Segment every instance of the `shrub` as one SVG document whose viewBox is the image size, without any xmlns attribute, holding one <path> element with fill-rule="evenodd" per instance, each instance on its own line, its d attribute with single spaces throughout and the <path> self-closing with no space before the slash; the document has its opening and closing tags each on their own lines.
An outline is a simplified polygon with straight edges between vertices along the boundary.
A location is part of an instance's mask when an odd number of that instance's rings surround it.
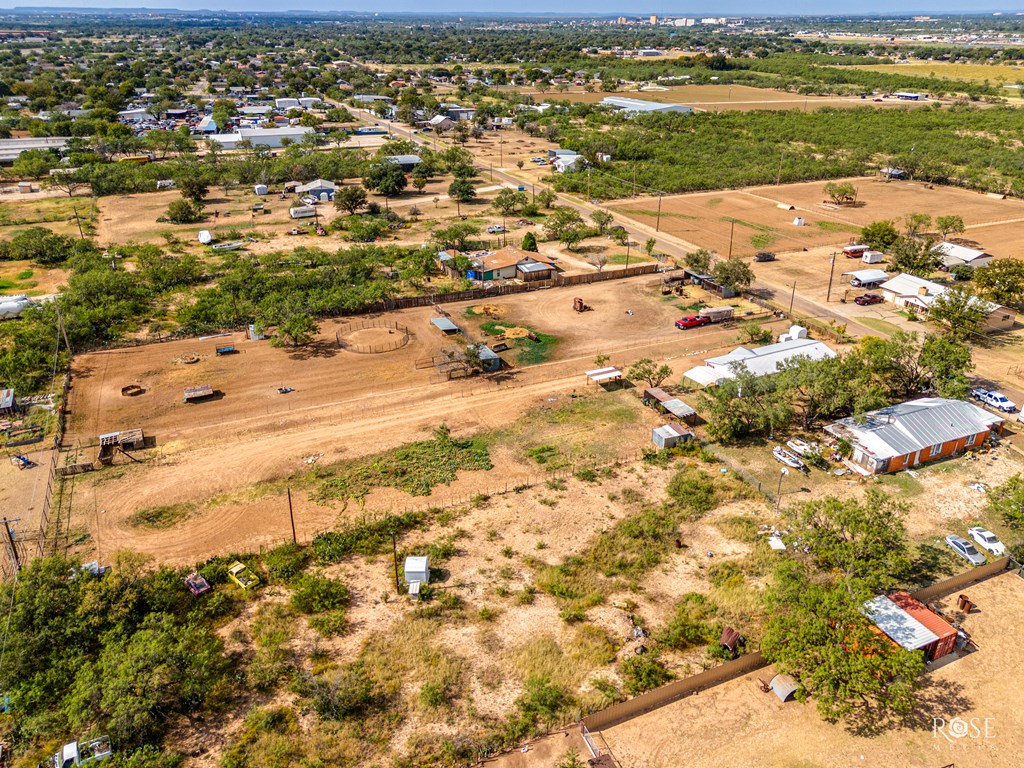
<svg viewBox="0 0 1024 768">
<path fill-rule="evenodd" d="M 621 666 L 621 671 L 625 681 L 625 688 L 632 695 L 636 695 L 660 686 L 672 680 L 674 676 L 660 661 L 654 653 L 648 653 L 626 659 Z"/>
<path fill-rule="evenodd" d="M 294 608 L 302 613 L 313 614 L 336 610 L 345 607 L 348 603 L 350 597 L 348 588 L 339 580 L 331 579 L 319 574 L 305 574 L 296 579 L 293 593 L 291 597 L 291 603 Z"/>
<path fill-rule="evenodd" d="M 658 640 L 667 646 L 679 650 L 685 650 L 694 646 L 706 644 L 716 639 L 717 627 L 706 620 L 713 614 L 714 606 L 702 594 L 688 593 L 682 597 L 672 618 L 659 635 Z"/>
<path fill-rule="evenodd" d="M 270 580 L 281 583 L 288 583 L 305 569 L 308 561 L 308 552 L 294 544 L 284 544 L 267 552 L 264 557 L 264 564 Z"/>
<path fill-rule="evenodd" d="M 669 483 L 667 490 L 670 497 L 680 506 L 698 515 L 702 515 L 715 507 L 717 502 L 717 494 L 714 480 L 707 473 L 692 467 L 686 467 L 678 472 Z"/>
<path fill-rule="evenodd" d="M 179 199 L 171 202 L 168 208 L 166 216 L 167 220 L 176 224 L 187 224 L 196 223 L 202 221 L 204 217 L 204 211 L 202 203 L 194 203 L 184 199 Z"/>
</svg>

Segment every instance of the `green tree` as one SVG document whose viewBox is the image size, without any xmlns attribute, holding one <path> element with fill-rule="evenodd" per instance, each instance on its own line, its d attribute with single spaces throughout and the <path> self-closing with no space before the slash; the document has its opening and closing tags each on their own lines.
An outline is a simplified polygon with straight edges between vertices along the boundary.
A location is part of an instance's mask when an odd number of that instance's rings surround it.
<svg viewBox="0 0 1024 768">
<path fill-rule="evenodd" d="M 196 223 L 203 220 L 204 216 L 203 204 L 195 202 L 186 199 L 178 199 L 173 201 L 169 204 L 166 216 L 169 221 L 176 224 L 185 224 Z"/>
<path fill-rule="evenodd" d="M 460 250 L 465 250 L 470 239 L 480 233 L 480 227 L 469 222 L 454 222 L 446 227 L 435 228 L 431 236 L 441 249 L 454 248 Z"/>
<path fill-rule="evenodd" d="M 319 325 L 311 315 L 299 311 L 288 315 L 277 327 L 277 335 L 271 342 L 279 340 L 293 347 L 305 346 L 311 342 L 319 331 Z"/>
<path fill-rule="evenodd" d="M 793 525 L 800 546 L 808 545 L 810 557 L 821 572 L 837 574 L 846 582 L 855 581 L 871 592 L 877 594 L 893 589 L 909 574 L 910 564 L 905 526 L 906 504 L 891 498 L 877 489 L 869 489 L 862 500 L 855 499 L 841 500 L 831 496 L 801 504 L 787 511 Z"/>
<path fill-rule="evenodd" d="M 874 595 L 858 583 L 840 584 L 811 575 L 805 566 L 790 559 L 776 570 L 773 587 L 767 592 L 769 618 L 761 645 L 762 653 L 780 672 L 793 676 L 797 683 L 796 697 L 800 702 L 813 698 L 821 716 L 829 720 L 846 719 L 856 722 L 877 724 L 888 717 L 905 715 L 913 709 L 924 668 L 923 654 L 903 650 L 875 631 L 861 612 L 862 603 Z"/>
<path fill-rule="evenodd" d="M 717 261 L 712 268 L 712 275 L 716 283 L 735 291 L 747 288 L 752 284 L 754 276 L 753 272 L 747 261 L 738 256 L 733 256 L 726 259 Z"/>
<path fill-rule="evenodd" d="M 655 238 L 651 237 L 646 239 L 644 245 L 644 250 L 648 257 L 653 257 L 654 250 L 657 243 Z"/>
<path fill-rule="evenodd" d="M 584 220 L 577 210 L 567 207 L 558 207 L 548 217 L 545 223 L 545 233 L 548 238 L 563 243 L 570 251 L 584 239 L 586 227 Z"/>
<path fill-rule="evenodd" d="M 335 208 L 343 210 L 352 215 L 356 214 L 359 209 L 367 204 L 368 198 L 365 190 L 358 186 L 344 186 L 336 191 L 334 199 Z"/>
<path fill-rule="evenodd" d="M 671 367 L 666 364 L 658 365 L 652 360 L 648 358 L 640 358 L 628 369 L 627 378 L 631 380 L 641 380 L 647 383 L 651 387 L 658 387 L 667 379 L 671 376 L 673 372 Z"/>
<path fill-rule="evenodd" d="M 684 258 L 684 264 L 686 268 L 691 270 L 695 273 L 705 275 L 710 273 L 713 256 L 712 252 L 706 249 L 701 248 L 687 254 Z"/>
<path fill-rule="evenodd" d="M 923 277 L 931 275 L 941 264 L 941 260 L 938 254 L 932 249 L 935 244 L 932 238 L 900 235 L 890 249 L 892 255 L 891 266 L 892 271 L 902 272 Z"/>
<path fill-rule="evenodd" d="M 58 167 L 58 160 L 51 151 L 42 149 L 29 149 L 21 152 L 12 165 L 9 173 L 16 178 L 26 178 L 38 180 L 45 176 L 54 168 Z"/>
<path fill-rule="evenodd" d="M 775 429 L 789 423 L 793 417 L 793 407 L 785 393 L 777 388 L 772 376 L 755 376 L 741 362 L 733 364 L 733 377 L 724 379 L 715 386 L 704 390 L 700 396 L 701 411 L 708 423 L 707 430 L 712 439 L 722 442 L 729 442 L 752 434 L 773 434 Z"/>
<path fill-rule="evenodd" d="M 510 216 L 528 203 L 528 196 L 523 192 L 519 192 L 510 188 L 502 188 L 491 203 L 493 207 L 505 216 Z"/>
<path fill-rule="evenodd" d="M 950 286 L 934 300 L 928 310 L 928 319 L 945 327 L 950 334 L 959 339 L 968 339 L 973 333 L 977 332 L 988 315 L 986 304 L 961 286 Z"/>
<path fill-rule="evenodd" d="M 998 260 L 976 270 L 973 276 L 973 282 L 976 289 L 982 297 L 1002 305 L 1018 307 L 1024 307 L 1024 261 L 1014 258 L 1007 258 Z"/>
<path fill-rule="evenodd" d="M 536 202 L 544 209 L 552 209 L 557 198 L 556 194 L 549 189 L 542 189 L 535 197 Z"/>
<path fill-rule="evenodd" d="M 533 252 L 537 252 L 538 250 L 535 234 L 531 231 L 527 231 L 523 237 L 521 247 L 524 251 Z"/>
<path fill-rule="evenodd" d="M 388 199 L 402 193 L 406 188 L 408 181 L 406 176 L 399 165 L 389 162 L 384 162 L 373 165 L 368 174 L 363 180 L 363 186 L 367 189 L 383 196 L 387 207 Z"/>
<path fill-rule="evenodd" d="M 824 185 L 824 191 L 835 205 L 851 204 L 855 202 L 858 194 L 858 190 L 854 184 L 850 182 L 829 182 Z"/>
<path fill-rule="evenodd" d="M 862 242 L 874 250 L 886 252 L 896 243 L 901 235 L 891 220 L 880 220 L 872 223 L 862 228 L 860 235 Z"/>
<path fill-rule="evenodd" d="M 605 234 L 610 226 L 614 223 L 614 217 L 610 212 L 603 209 L 596 209 L 591 215 L 591 219 L 598 230 L 599 234 Z"/>
<path fill-rule="evenodd" d="M 175 185 L 184 200 L 196 203 L 201 203 L 208 193 L 211 185 L 211 178 L 205 170 L 197 166 L 182 166 L 175 178 Z"/>
<path fill-rule="evenodd" d="M 966 230 L 964 222 L 961 216 L 957 215 L 944 215 L 936 217 L 935 222 L 936 230 L 941 240 L 945 240 L 951 234 L 962 234 Z"/>
<path fill-rule="evenodd" d="M 448 194 L 449 198 L 455 200 L 457 204 L 457 212 L 461 217 L 461 204 L 470 202 L 476 198 L 476 188 L 473 182 L 467 178 L 457 178 L 451 182 L 448 188 Z"/>
<path fill-rule="evenodd" d="M 1001 517 L 1007 524 L 1018 526 L 1024 523 L 1024 475 L 1017 473 L 998 486 L 990 489 L 988 496 L 988 507 L 989 511 Z"/>
<path fill-rule="evenodd" d="M 930 215 L 922 213 L 912 213 L 907 214 L 904 218 L 904 234 L 910 238 L 916 238 L 922 236 L 932 224 L 932 219 Z"/>
</svg>

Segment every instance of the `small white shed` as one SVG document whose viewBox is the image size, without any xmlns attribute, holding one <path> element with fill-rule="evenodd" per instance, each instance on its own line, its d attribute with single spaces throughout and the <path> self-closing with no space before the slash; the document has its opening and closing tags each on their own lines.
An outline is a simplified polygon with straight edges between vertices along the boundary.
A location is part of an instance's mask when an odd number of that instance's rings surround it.
<svg viewBox="0 0 1024 768">
<path fill-rule="evenodd" d="M 407 584 L 411 584 L 417 582 L 424 584 L 428 584 L 430 580 L 430 574 L 428 557 L 424 556 L 409 556 L 405 558 L 404 569 L 404 579 Z"/>
<path fill-rule="evenodd" d="M 265 184 L 255 184 L 254 187 L 254 191 L 256 195 L 260 196 L 264 196 L 268 194 L 268 186 Z"/>
</svg>

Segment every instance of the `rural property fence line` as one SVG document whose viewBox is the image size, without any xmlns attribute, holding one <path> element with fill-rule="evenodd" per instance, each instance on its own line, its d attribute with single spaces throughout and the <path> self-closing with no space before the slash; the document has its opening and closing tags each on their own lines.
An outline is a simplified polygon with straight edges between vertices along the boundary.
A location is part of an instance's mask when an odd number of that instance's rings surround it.
<svg viewBox="0 0 1024 768">
<path fill-rule="evenodd" d="M 770 665 L 758 650 L 692 676 L 671 683 L 582 718 L 581 723 L 591 731 L 607 729 L 686 697 Z M 987 564 L 956 575 L 913 593 L 913 597 L 923 603 L 951 594 L 1000 574 L 1014 567 L 1021 568 L 1011 558 L 1005 557 Z"/>
<path fill-rule="evenodd" d="M 850 341 L 849 336 L 844 332 L 810 317 L 794 311 L 790 313 L 788 309 L 777 303 L 766 299 L 752 292 L 748 292 L 743 295 L 746 299 L 778 316 L 786 316 L 811 330 L 816 334 L 823 336 L 837 343 L 845 343 Z"/>
</svg>

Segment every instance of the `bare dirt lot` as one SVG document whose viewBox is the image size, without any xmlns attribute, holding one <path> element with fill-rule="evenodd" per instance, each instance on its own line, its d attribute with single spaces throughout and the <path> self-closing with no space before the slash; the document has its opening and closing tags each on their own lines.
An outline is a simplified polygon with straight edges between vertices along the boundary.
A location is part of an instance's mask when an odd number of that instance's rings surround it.
<svg viewBox="0 0 1024 768">
<path fill-rule="evenodd" d="M 382 354 L 360 354 L 337 348 L 334 332 L 349 326 L 342 321 L 324 322 L 319 341 L 295 353 L 236 335 L 205 340 L 192 339 L 76 357 L 71 398 L 71 421 L 67 445 L 81 445 L 81 460 L 95 459 L 96 435 L 114 430 L 142 428 L 157 441 L 154 449 L 141 453 L 147 463 L 136 465 L 120 459 L 117 466 L 77 480 L 74 527 L 95 531 L 103 550 L 125 544 L 175 561 L 279 540 L 285 530 L 283 488 L 244 490 L 309 470 L 309 457 L 326 464 L 387 449 L 421 438 L 443 421 L 461 435 L 504 427 L 532 409 L 574 390 L 587 391 L 582 372 L 592 367 L 595 354 L 610 354 L 614 364 L 625 366 L 643 355 L 666 361 L 681 371 L 709 351 L 734 347 L 737 331 L 717 326 L 684 333 L 671 324 L 680 313 L 678 296 L 663 301 L 656 278 L 637 278 L 569 289 L 553 289 L 490 301 L 503 309 L 503 319 L 556 337 L 550 362 L 511 370 L 494 379 L 439 382 L 437 372 L 417 364 L 459 343 L 443 336 L 428 321 L 435 314 L 428 308 L 389 313 L 387 319 L 409 328 L 414 337 L 402 348 Z M 154 506 L 201 502 L 204 507 L 216 496 L 218 512 L 173 535 L 129 528 L 124 522 L 134 511 Z M 300 501 L 299 529 L 304 538 L 332 526 L 335 513 Z M 183 388 L 205 383 L 220 392 L 209 402 L 183 404 Z M 456 323 L 467 325 L 466 309 L 481 302 L 445 305 Z M 465 495 L 484 480 L 478 477 L 438 494 Z M 408 495 L 382 495 L 382 508 L 411 503 Z M 579 314 L 571 310 L 573 297 L 581 296 L 595 310 Z M 122 397 L 120 388 L 135 383 L 147 390 L 139 397 Z M 217 358 L 214 347 L 233 343 L 240 353 Z M 501 482 L 515 475 L 514 467 L 498 473 Z M 290 387 L 296 391 L 279 395 L 277 387 Z M 639 440 L 646 444 L 650 434 L 641 430 Z"/>
<path fill-rule="evenodd" d="M 783 703 L 759 691 L 755 679 L 770 676 L 770 670 L 763 670 L 722 685 L 603 732 L 603 736 L 621 765 L 658 767 L 680 766 L 683 754 L 687 765 L 708 767 L 729 764 L 745 766 L 827 768 L 846 766 L 904 766 L 908 768 L 931 768 L 953 764 L 966 768 L 1016 764 L 1024 744 L 1024 732 L 1020 728 L 1016 695 L 1023 682 L 1024 652 L 1014 636 L 1024 616 L 1024 581 L 1012 571 L 970 588 L 967 593 L 979 608 L 963 621 L 980 649 L 928 672 L 920 704 L 909 726 L 894 728 L 872 736 L 858 735 L 820 720 L 812 704 Z M 989 733 L 949 739 L 934 731 L 934 718 L 951 719 L 988 718 Z M 956 594 L 941 601 L 942 610 L 955 613 Z"/>
<path fill-rule="evenodd" d="M 888 182 L 872 177 L 850 179 L 858 189 L 857 205 L 838 207 L 826 201 L 822 181 L 675 196 L 662 198 L 660 226 L 667 233 L 724 255 L 729 252 L 731 239 L 733 254 L 750 255 L 759 250 L 789 251 L 850 242 L 855 239 L 861 227 L 881 219 L 900 219 L 908 213 L 921 212 L 934 216 L 956 213 L 962 217 L 968 229 L 965 237 L 983 242 L 997 254 L 1005 253 L 1012 243 L 1012 227 L 1024 218 L 1024 201 L 992 198 L 976 192 L 912 182 Z M 609 208 L 648 224 L 657 222 L 658 198 L 637 198 L 613 203 Z M 796 217 L 804 218 L 804 226 L 794 226 Z M 794 206 L 792 211 L 780 206 Z"/>
</svg>

